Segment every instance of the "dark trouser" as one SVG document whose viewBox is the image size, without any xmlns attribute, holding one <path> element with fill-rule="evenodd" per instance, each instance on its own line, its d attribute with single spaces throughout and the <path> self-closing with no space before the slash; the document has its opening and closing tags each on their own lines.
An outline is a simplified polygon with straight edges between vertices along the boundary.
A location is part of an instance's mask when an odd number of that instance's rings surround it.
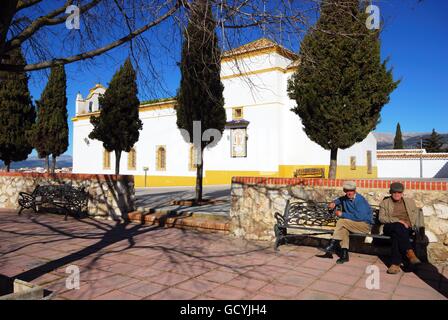
<svg viewBox="0 0 448 320">
<path fill-rule="evenodd" d="M 406 228 L 402 223 L 396 222 L 398 223 L 388 223 L 384 225 L 383 233 L 388 236 L 390 236 L 392 240 L 391 257 L 391 263 L 395 265 L 400 265 L 402 261 L 402 257 L 406 255 L 407 250 L 412 249 L 412 246 L 410 240 L 410 236 L 412 232 L 412 228 Z"/>
</svg>

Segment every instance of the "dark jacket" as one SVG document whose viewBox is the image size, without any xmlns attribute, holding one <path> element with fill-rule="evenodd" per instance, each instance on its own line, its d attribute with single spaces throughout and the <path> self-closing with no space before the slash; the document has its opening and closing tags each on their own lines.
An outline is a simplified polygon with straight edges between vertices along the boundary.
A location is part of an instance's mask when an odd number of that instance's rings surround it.
<svg viewBox="0 0 448 320">
<path fill-rule="evenodd" d="M 424 227 L 424 220 L 422 210 L 417 207 L 414 200 L 410 198 L 402 197 L 411 223 L 413 228 L 417 228 Z M 385 198 L 380 204 L 379 215 L 379 221 L 384 224 L 388 223 L 392 223 L 399 222 L 398 218 L 393 216 L 394 206 L 393 200 L 390 196 Z"/>
</svg>

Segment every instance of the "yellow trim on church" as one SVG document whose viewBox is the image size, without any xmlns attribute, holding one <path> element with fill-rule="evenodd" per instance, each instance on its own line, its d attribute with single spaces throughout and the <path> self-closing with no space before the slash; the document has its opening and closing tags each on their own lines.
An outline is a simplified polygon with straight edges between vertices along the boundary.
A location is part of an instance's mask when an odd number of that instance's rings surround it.
<svg viewBox="0 0 448 320">
<path fill-rule="evenodd" d="M 247 76 L 265 73 L 274 71 L 278 71 L 282 73 L 293 72 L 297 69 L 297 67 L 293 67 L 286 69 L 279 67 L 271 67 L 273 68 L 269 68 L 252 71 L 229 75 L 221 77 L 221 80 L 225 80 L 234 78 Z"/>
<path fill-rule="evenodd" d="M 221 62 L 225 62 L 238 60 L 240 59 L 253 57 L 266 54 L 272 53 L 276 53 L 289 59 L 293 61 L 297 59 L 298 57 L 299 56 L 292 52 L 277 45 L 271 47 L 252 50 L 248 52 L 241 52 L 230 53 L 226 55 L 225 55 L 221 58 Z"/>
<path fill-rule="evenodd" d="M 203 185 L 219 185 L 230 184 L 232 177 L 236 176 L 265 177 L 269 177 L 290 178 L 294 177 L 294 171 L 298 169 L 309 168 L 325 168 L 325 176 L 328 177 L 328 173 L 329 167 L 322 165 L 280 165 L 278 172 L 268 171 L 228 171 L 208 170 L 204 172 Z M 146 186 L 149 187 L 187 186 L 194 186 L 196 182 L 196 176 L 171 176 L 149 175 L 146 178 Z M 347 166 L 337 166 L 337 179 L 359 179 L 366 178 L 373 179 L 378 177 L 377 167 L 373 167 L 372 175 L 367 173 L 367 166 L 357 166 L 356 170 L 351 170 L 350 164 Z M 145 187 L 145 176 L 141 175 L 134 175 L 135 187 Z"/>
</svg>

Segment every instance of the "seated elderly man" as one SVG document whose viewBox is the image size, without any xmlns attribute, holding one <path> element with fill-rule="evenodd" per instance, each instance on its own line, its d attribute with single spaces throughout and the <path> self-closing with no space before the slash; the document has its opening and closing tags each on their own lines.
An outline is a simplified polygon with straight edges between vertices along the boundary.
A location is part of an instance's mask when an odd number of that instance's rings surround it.
<svg viewBox="0 0 448 320">
<path fill-rule="evenodd" d="M 340 258 L 336 261 L 339 264 L 349 261 L 348 248 L 349 250 L 349 233 L 369 233 L 373 222 L 373 217 L 372 210 L 366 199 L 361 195 L 356 192 L 356 184 L 352 181 L 348 181 L 343 184 L 343 191 L 345 192 L 345 196 L 340 197 L 329 204 L 329 209 L 335 209 L 336 206 L 341 206 L 343 210 L 336 210 L 335 213 L 340 219 L 338 219 L 334 233 L 329 245 L 323 250 L 330 254 L 340 251 Z"/>
<path fill-rule="evenodd" d="M 391 260 L 391 264 L 387 272 L 391 274 L 396 274 L 400 272 L 400 267 L 402 260 L 402 256 L 406 256 L 412 265 L 418 264 L 422 262 L 416 257 L 411 245 L 410 238 L 414 228 L 419 227 L 423 223 L 419 219 L 419 211 L 413 199 L 403 197 L 404 186 L 400 183 L 396 182 L 390 185 L 390 197 L 386 197 L 380 204 L 379 218 L 380 222 L 384 224 L 383 234 L 390 236 L 392 240 Z"/>
</svg>

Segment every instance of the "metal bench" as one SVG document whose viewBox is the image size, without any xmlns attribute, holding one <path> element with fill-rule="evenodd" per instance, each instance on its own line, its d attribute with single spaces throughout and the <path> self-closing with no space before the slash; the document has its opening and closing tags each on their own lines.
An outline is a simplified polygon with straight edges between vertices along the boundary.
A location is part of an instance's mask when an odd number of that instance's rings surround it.
<svg viewBox="0 0 448 320">
<path fill-rule="evenodd" d="M 274 229 L 276 239 L 275 244 L 275 250 L 278 250 L 279 245 L 283 242 L 287 242 L 288 238 L 300 236 L 322 235 L 327 234 L 333 234 L 338 219 L 335 215 L 333 210 L 328 209 L 328 203 L 315 202 L 311 201 L 300 201 L 291 203 L 288 199 L 283 215 L 277 212 L 274 215 L 276 222 Z M 374 222 L 370 233 L 366 234 L 358 233 L 350 233 L 350 236 L 357 237 L 369 237 L 373 239 L 391 240 L 389 236 L 381 234 L 382 226 L 378 219 L 379 210 L 379 206 L 371 206 L 373 210 Z M 424 238 L 424 228 L 415 232 L 412 241 L 417 242 Z M 313 233 L 295 234 L 288 234 L 286 229 L 296 229 L 310 231 Z"/>
<path fill-rule="evenodd" d="M 79 217 L 83 209 L 87 207 L 88 199 L 88 193 L 82 188 L 76 188 L 70 185 L 62 184 L 60 185 L 37 185 L 32 193 L 22 192 L 19 193 L 18 204 L 19 202 L 20 209 L 18 213 L 20 215 L 24 209 L 33 209 L 33 211 L 37 213 L 40 207 L 46 204 L 49 205 L 64 209 L 65 213 L 65 221 L 69 213 L 76 213 Z"/>
<path fill-rule="evenodd" d="M 294 175 L 295 178 L 325 178 L 325 172 L 324 168 L 302 168 L 304 169 L 299 169 L 295 170 Z"/>
</svg>

